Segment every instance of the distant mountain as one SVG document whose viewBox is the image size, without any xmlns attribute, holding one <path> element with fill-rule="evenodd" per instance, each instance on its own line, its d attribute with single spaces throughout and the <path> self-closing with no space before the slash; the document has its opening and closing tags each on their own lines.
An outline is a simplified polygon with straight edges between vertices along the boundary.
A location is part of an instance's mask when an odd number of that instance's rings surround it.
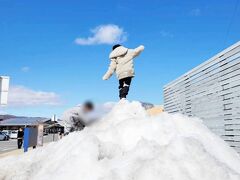
<svg viewBox="0 0 240 180">
<path fill-rule="evenodd" d="M 5 115 L 0 115 L 0 121 L 6 120 L 6 119 L 18 117 L 13 115 L 7 114 L 3 114 Z"/>
</svg>

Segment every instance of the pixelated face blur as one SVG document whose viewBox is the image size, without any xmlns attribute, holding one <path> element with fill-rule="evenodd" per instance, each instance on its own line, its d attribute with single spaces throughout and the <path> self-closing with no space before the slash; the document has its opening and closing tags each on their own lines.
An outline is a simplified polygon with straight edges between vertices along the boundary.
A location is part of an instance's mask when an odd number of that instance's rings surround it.
<svg viewBox="0 0 240 180">
<path fill-rule="evenodd" d="M 93 109 L 87 106 L 84 106 L 83 111 L 86 113 L 91 112 Z"/>
</svg>

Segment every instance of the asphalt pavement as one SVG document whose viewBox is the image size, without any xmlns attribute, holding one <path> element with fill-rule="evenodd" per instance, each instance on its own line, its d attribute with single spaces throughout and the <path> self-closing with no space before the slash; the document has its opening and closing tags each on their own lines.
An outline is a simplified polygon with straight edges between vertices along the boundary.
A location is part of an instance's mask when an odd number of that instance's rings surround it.
<svg viewBox="0 0 240 180">
<path fill-rule="evenodd" d="M 15 139 L 11 139 L 8 141 L 0 141 L 0 154 L 12 151 L 17 149 L 17 140 Z M 44 136 L 44 138 L 43 143 L 46 144 L 44 143 L 54 142 L 52 141 L 56 141 L 60 138 L 59 137 L 57 134 L 53 135 L 55 134 L 50 134 L 46 136 Z"/>
<path fill-rule="evenodd" d="M 0 154 L 3 153 L 13 150 L 17 149 L 17 140 L 15 139 L 11 139 L 8 141 L 0 141 Z"/>
</svg>

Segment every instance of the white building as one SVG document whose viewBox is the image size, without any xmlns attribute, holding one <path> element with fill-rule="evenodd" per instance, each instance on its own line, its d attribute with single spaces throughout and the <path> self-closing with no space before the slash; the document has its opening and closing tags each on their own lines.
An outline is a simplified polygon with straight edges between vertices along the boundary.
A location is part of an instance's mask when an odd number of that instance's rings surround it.
<svg viewBox="0 0 240 180">
<path fill-rule="evenodd" d="M 238 152 L 240 152 L 240 41 L 216 55 L 183 75 L 175 80 L 164 86 L 164 110 L 170 113 L 181 113 L 190 116 L 200 117 L 209 128 L 214 132 L 219 135 L 233 147 L 235 147 Z"/>
</svg>

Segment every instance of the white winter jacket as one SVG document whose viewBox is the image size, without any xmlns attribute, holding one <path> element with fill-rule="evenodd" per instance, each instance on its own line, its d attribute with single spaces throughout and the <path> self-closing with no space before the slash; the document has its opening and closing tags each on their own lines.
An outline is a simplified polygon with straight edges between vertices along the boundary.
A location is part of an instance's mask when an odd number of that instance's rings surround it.
<svg viewBox="0 0 240 180">
<path fill-rule="evenodd" d="M 82 129 L 86 125 L 85 122 L 87 119 L 87 115 L 83 110 L 83 106 L 81 105 L 79 105 L 64 112 L 62 118 L 63 121 L 61 123 L 64 127 L 65 132 L 69 132 Z M 81 125 L 81 127 L 78 126 Z"/>
<path fill-rule="evenodd" d="M 105 75 L 103 76 L 103 80 L 106 80 L 110 78 L 115 71 L 117 76 L 117 77 L 119 80 L 127 77 L 133 77 L 134 75 L 134 71 L 133 58 L 134 58 L 140 54 L 144 49 L 144 46 L 140 46 L 134 49 L 129 49 L 123 46 L 120 46 L 115 49 L 110 53 L 109 57 L 111 61 L 109 68 Z"/>
</svg>

